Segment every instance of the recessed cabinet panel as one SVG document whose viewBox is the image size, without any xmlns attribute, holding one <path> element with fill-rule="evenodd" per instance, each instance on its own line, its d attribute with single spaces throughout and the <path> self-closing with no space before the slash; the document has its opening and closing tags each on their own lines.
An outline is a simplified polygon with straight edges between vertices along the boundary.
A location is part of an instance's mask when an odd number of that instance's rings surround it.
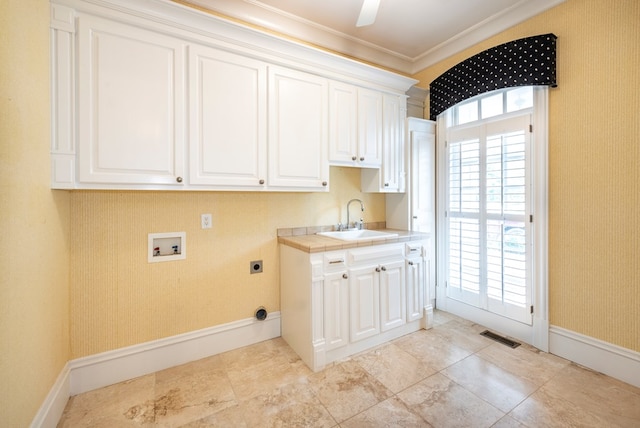
<svg viewBox="0 0 640 428">
<path fill-rule="evenodd" d="M 405 278 L 405 264 L 404 260 L 388 263 L 383 263 L 381 267 L 380 278 L 380 301 L 381 331 L 386 331 L 400 326 L 405 324 L 406 304 L 405 289 L 406 285 Z"/>
<path fill-rule="evenodd" d="M 263 186 L 266 182 L 266 151 L 267 65 L 263 62 L 217 50 L 199 46 L 192 46 L 189 51 L 190 125 L 190 180 L 192 184 L 205 184 L 227 186 Z"/>
<path fill-rule="evenodd" d="M 360 268 L 350 269 L 349 274 L 350 302 L 350 325 L 351 341 L 354 342 L 376 335 L 380 333 L 379 282 L 379 275 L 376 271 L 376 266 L 371 265 Z"/>
<path fill-rule="evenodd" d="M 328 124 L 327 120 L 328 104 L 328 84 L 325 78 L 302 72 L 273 66 L 269 68 L 269 148 L 269 186 L 316 189 L 328 188 L 329 167 L 328 162 Z"/>
<path fill-rule="evenodd" d="M 407 278 L 407 321 L 409 322 L 423 318 L 423 309 L 425 305 L 424 297 L 425 285 L 425 263 L 423 257 L 417 257 L 407 260 L 407 266 L 406 270 Z"/>
<path fill-rule="evenodd" d="M 184 123 L 184 45 L 178 40 L 138 28 L 96 18 L 82 17 L 79 26 L 79 53 L 80 57 L 79 78 L 79 181 L 90 183 L 125 183 L 182 184 Z"/>
<path fill-rule="evenodd" d="M 405 191 L 404 142 L 404 124 L 406 112 L 406 102 L 404 98 L 396 95 L 384 94 L 382 98 L 382 162 L 381 169 L 366 169 L 362 171 L 361 178 L 362 190 L 366 192 L 375 192 L 396 193 Z"/>
<path fill-rule="evenodd" d="M 358 89 L 358 135 L 361 153 L 360 155 L 369 166 L 380 166 L 382 162 L 382 93 L 372 90 Z"/>
<path fill-rule="evenodd" d="M 349 344 L 349 292 L 348 277 L 345 271 L 327 274 L 324 279 L 324 327 L 325 349 L 329 351 Z"/>
<path fill-rule="evenodd" d="M 384 191 L 400 191 L 403 169 L 403 158 L 404 148 L 402 134 L 404 121 L 401 115 L 400 97 L 386 94 L 383 97 L 383 159 L 381 171 L 382 171 L 382 187 Z"/>
<path fill-rule="evenodd" d="M 331 163 L 339 165 L 352 166 L 358 165 L 359 159 L 357 117 L 357 87 L 339 82 L 331 82 L 329 88 L 330 93 L 329 106 L 329 146 L 330 150 L 329 159 Z"/>
</svg>

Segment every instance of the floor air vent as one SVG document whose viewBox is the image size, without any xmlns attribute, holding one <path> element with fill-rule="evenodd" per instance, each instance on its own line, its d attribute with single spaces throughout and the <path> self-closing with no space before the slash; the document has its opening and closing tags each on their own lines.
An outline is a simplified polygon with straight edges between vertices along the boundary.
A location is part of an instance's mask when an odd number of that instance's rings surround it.
<svg viewBox="0 0 640 428">
<path fill-rule="evenodd" d="M 494 333 L 487 330 L 486 330 L 479 334 L 510 347 L 513 348 L 520 346 L 520 343 L 511 340 L 507 338 Z"/>
</svg>

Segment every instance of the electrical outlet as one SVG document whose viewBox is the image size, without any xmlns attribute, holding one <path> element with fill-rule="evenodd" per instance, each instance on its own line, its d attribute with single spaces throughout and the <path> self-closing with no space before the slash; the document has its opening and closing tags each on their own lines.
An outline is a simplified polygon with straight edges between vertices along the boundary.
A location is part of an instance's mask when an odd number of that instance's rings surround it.
<svg viewBox="0 0 640 428">
<path fill-rule="evenodd" d="M 201 228 L 204 229 L 208 229 L 212 228 L 212 215 L 210 214 L 202 214 L 201 217 Z"/>
<path fill-rule="evenodd" d="M 250 261 L 250 274 L 254 274 L 263 272 L 263 264 L 262 260 L 258 260 L 254 261 Z"/>
</svg>

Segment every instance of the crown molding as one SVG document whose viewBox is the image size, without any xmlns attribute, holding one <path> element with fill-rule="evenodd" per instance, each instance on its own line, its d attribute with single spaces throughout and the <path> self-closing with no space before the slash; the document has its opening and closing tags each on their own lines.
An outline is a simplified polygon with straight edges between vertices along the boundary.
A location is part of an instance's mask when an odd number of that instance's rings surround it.
<svg viewBox="0 0 640 428">
<path fill-rule="evenodd" d="M 216 12 L 252 25 L 309 43 L 349 57 L 376 64 L 382 67 L 408 74 L 414 74 L 440 61 L 536 15 L 560 4 L 567 0 L 523 0 L 499 14 L 491 17 L 462 33 L 453 37 L 430 50 L 414 58 L 405 56 L 365 41 L 267 6 L 255 0 L 186 0 L 183 4 L 189 4 Z"/>
</svg>

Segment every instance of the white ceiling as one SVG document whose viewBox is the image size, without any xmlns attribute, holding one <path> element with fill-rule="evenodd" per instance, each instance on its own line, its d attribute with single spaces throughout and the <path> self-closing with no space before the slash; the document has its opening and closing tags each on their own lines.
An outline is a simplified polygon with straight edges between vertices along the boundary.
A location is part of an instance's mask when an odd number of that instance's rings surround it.
<svg viewBox="0 0 640 428">
<path fill-rule="evenodd" d="M 376 20 L 373 25 L 359 28 L 355 26 L 363 0 L 184 0 L 189 3 L 344 54 L 409 74 L 415 73 L 447 57 L 556 5 L 566 0 L 381 0 Z"/>
</svg>

